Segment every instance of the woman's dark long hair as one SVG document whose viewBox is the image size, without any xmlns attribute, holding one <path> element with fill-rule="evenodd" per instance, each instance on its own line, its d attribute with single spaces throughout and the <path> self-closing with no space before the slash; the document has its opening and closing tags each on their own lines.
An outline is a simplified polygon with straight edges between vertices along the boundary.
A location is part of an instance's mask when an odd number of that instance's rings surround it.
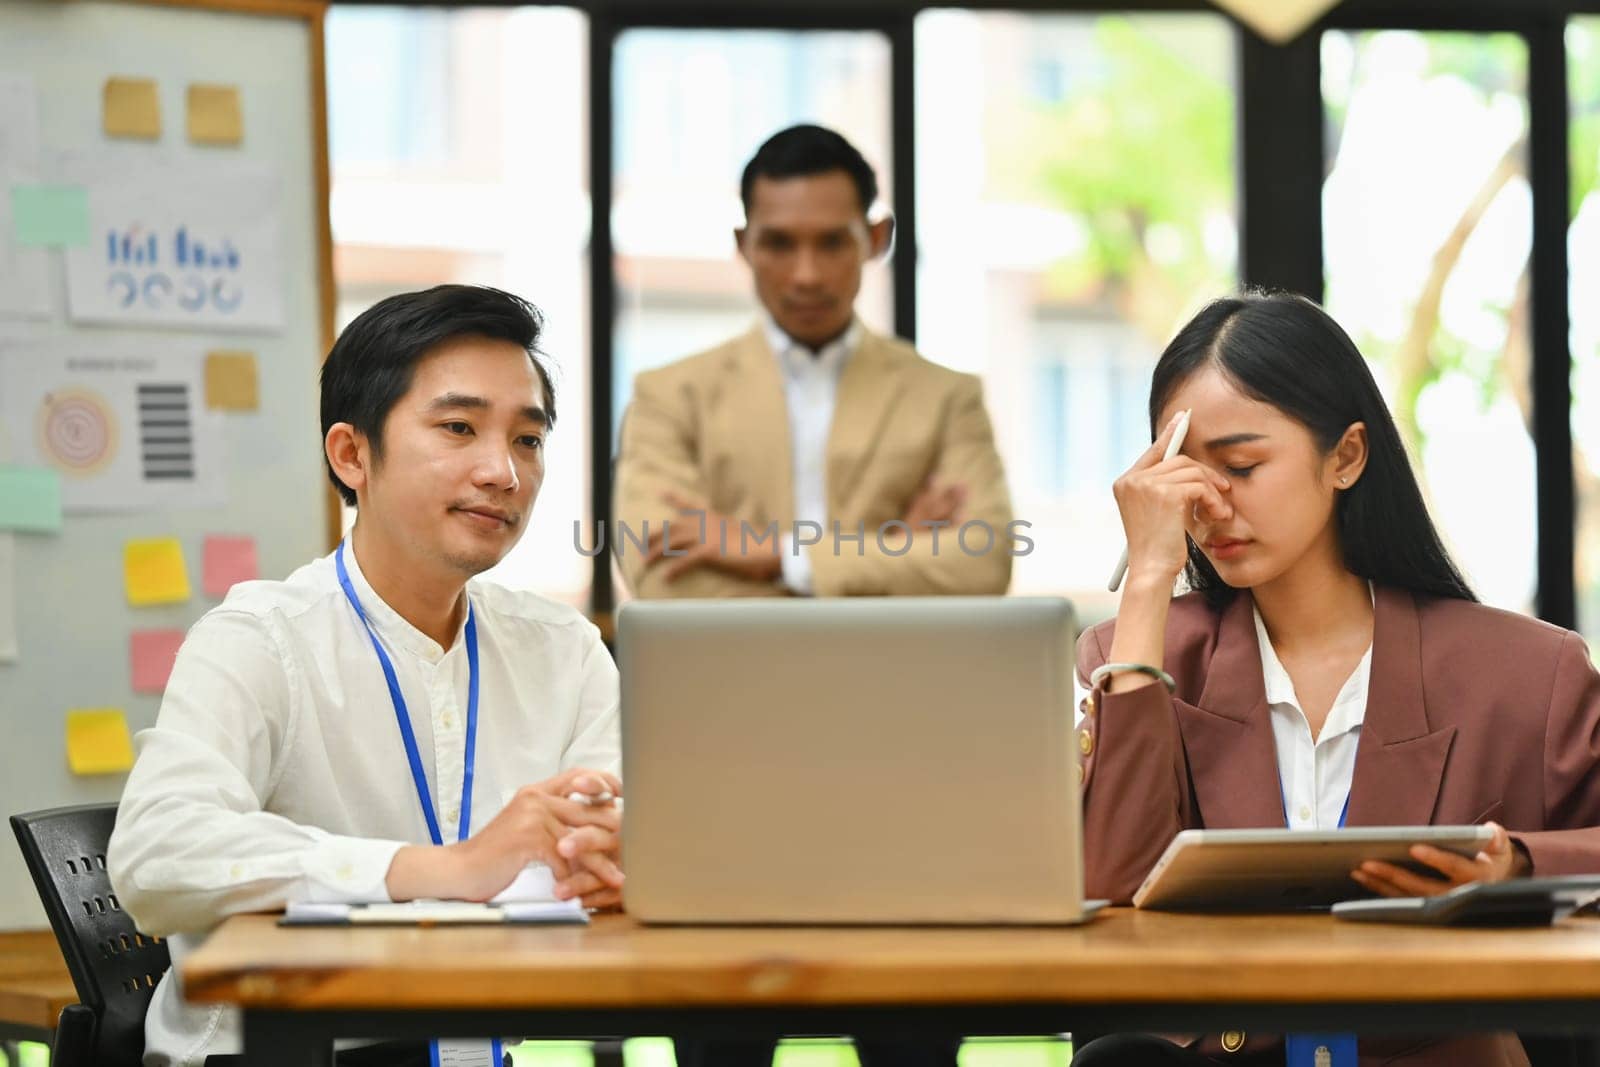
<svg viewBox="0 0 1600 1067">
<path fill-rule="evenodd" d="M 1213 364 L 1245 395 L 1271 405 L 1308 428 L 1322 453 L 1331 452 L 1352 422 L 1366 424 L 1369 455 L 1365 470 L 1354 486 L 1337 494 L 1337 524 L 1345 565 L 1354 574 L 1377 583 L 1440 597 L 1477 600 L 1442 543 L 1431 520 L 1398 431 L 1365 359 L 1342 328 L 1316 304 L 1302 297 L 1281 293 L 1250 293 L 1211 302 L 1180 331 L 1161 356 L 1153 375 L 1149 404 L 1152 432 L 1175 390 L 1195 372 Z M 1210 605 L 1220 609 L 1234 594 L 1191 538 L 1186 573 L 1190 588 L 1203 594 Z"/>
</svg>

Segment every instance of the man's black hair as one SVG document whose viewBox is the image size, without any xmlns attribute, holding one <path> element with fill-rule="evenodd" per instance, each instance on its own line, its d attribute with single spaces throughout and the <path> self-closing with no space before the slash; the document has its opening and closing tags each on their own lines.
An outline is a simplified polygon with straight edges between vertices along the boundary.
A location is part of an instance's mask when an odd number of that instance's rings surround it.
<svg viewBox="0 0 1600 1067">
<path fill-rule="evenodd" d="M 757 178 L 783 179 L 843 171 L 856 187 L 863 216 L 869 211 L 878 196 L 878 184 L 874 171 L 859 151 L 837 132 L 816 125 L 802 124 L 783 129 L 763 143 L 746 166 L 741 179 L 741 198 L 747 219 L 751 208 L 754 184 Z"/>
<path fill-rule="evenodd" d="M 542 383 L 548 426 L 555 426 L 555 397 L 551 376 L 535 349 L 543 326 L 542 314 L 531 304 L 515 295 L 489 287 L 451 284 L 389 297 L 368 308 L 345 328 L 333 346 L 321 371 L 321 427 L 324 440 L 334 423 L 349 423 L 369 440 L 374 458 L 382 458 L 382 428 L 390 411 L 410 387 L 418 362 L 440 344 L 461 337 L 479 337 L 512 342 L 525 350 Z M 347 505 L 356 505 L 356 493 L 340 480 L 328 463 L 328 477 Z"/>
</svg>

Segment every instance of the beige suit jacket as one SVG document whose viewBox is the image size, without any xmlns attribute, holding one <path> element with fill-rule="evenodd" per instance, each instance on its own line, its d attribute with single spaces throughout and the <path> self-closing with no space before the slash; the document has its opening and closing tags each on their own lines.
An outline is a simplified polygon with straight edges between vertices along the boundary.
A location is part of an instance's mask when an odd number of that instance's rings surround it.
<svg viewBox="0 0 1600 1067">
<path fill-rule="evenodd" d="M 826 454 L 828 520 L 851 536 L 864 525 L 864 539 L 835 541 L 830 528 L 810 551 L 816 595 L 1002 594 L 1009 584 L 1013 546 L 1011 503 L 978 379 L 926 361 L 904 342 L 865 332 L 841 373 Z M 774 522 L 783 533 L 794 528 L 791 437 L 781 369 L 760 328 L 714 348 L 638 377 L 623 424 L 615 471 L 614 517 L 636 538 L 675 516 L 662 497 L 672 491 L 749 525 L 759 536 Z M 615 526 L 610 541 L 631 590 L 639 597 L 709 597 L 786 595 L 782 582 L 755 582 L 703 565 L 669 582 Z M 984 523 L 995 535 L 990 549 L 982 526 L 968 529 L 963 552 L 956 527 L 916 536 L 906 552 L 890 536 L 886 553 L 874 534 L 883 523 L 901 518 L 913 497 L 930 476 L 966 485 L 969 494 L 958 519 Z"/>
</svg>

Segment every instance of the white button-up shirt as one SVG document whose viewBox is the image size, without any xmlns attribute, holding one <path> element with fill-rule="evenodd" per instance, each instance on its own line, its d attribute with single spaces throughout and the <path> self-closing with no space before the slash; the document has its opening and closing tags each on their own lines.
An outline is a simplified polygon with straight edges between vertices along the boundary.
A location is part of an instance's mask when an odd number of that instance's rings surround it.
<svg viewBox="0 0 1600 1067">
<path fill-rule="evenodd" d="M 855 319 L 841 336 L 815 352 L 789 337 L 769 316 L 765 323 L 767 341 L 778 361 L 783 378 L 790 428 L 795 520 L 815 523 L 825 532 L 829 522 L 826 479 L 826 452 L 837 396 L 838 383 L 844 367 L 860 343 L 862 329 Z M 808 550 L 795 552 L 792 531 L 786 531 L 779 542 L 784 582 L 793 592 L 811 596 L 815 588 Z"/>
<path fill-rule="evenodd" d="M 147 933 L 169 936 L 174 963 L 225 915 L 280 908 L 290 899 L 385 900 L 387 868 L 402 845 L 430 843 L 388 688 L 369 638 L 341 589 L 331 555 L 299 569 L 285 581 L 242 583 L 191 629 L 178 657 L 154 728 L 141 732 L 108 854 L 108 869 L 122 904 Z M 576 609 L 476 580 L 468 584 L 479 646 L 480 686 L 471 831 L 483 828 L 519 788 L 577 766 L 615 772 L 620 769 L 617 671 L 595 628 Z M 469 668 L 462 629 L 447 650 L 416 629 L 375 594 L 348 545 L 345 557 L 353 587 L 397 673 L 443 838 L 455 841 L 463 777 Z M 186 1005 L 177 987 L 175 966 L 158 985 L 146 1021 L 146 1063 L 192 1064 L 240 1049 L 236 1019 L 229 1010 Z"/>
<path fill-rule="evenodd" d="M 1335 698 L 1319 735 L 1313 740 L 1308 720 L 1303 711 L 1292 681 L 1273 648 L 1259 611 L 1253 610 L 1286 815 L 1289 829 L 1325 830 L 1338 829 L 1353 783 L 1357 748 L 1367 706 L 1372 654 L 1370 646 Z"/>
</svg>

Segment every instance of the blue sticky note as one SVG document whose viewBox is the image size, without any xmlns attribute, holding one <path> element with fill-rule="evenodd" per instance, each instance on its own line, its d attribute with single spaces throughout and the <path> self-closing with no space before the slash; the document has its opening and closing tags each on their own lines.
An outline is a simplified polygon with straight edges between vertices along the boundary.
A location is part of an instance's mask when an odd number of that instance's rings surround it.
<svg viewBox="0 0 1600 1067">
<path fill-rule="evenodd" d="M 84 187 L 45 185 L 13 185 L 11 189 L 11 207 L 14 239 L 19 246 L 47 247 L 87 246 L 90 238 L 88 191 Z"/>
<path fill-rule="evenodd" d="M 54 469 L 42 468 L 0 467 L 0 530 L 31 532 L 58 532 L 62 525 L 61 476 Z"/>
</svg>

